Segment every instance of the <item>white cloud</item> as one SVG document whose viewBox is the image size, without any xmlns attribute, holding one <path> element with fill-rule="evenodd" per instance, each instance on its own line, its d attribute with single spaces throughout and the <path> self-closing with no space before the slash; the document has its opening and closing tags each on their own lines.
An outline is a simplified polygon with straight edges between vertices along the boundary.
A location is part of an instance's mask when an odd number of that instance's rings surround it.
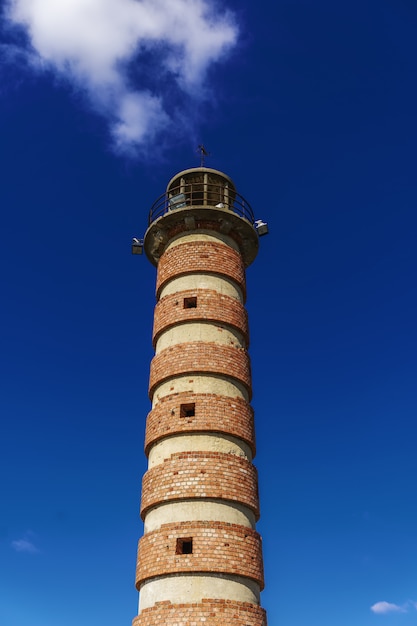
<svg viewBox="0 0 417 626">
<path fill-rule="evenodd" d="M 20 540 L 15 540 L 11 542 L 12 548 L 18 552 L 22 552 L 34 554 L 39 552 L 39 550 L 32 542 L 27 539 L 18 539 Z"/>
<path fill-rule="evenodd" d="M 165 126 L 168 121 L 168 117 L 162 108 L 160 100 L 148 92 L 143 92 L 139 93 L 131 93 L 119 94 L 118 101 L 118 119 L 114 124 L 112 130 L 116 149 L 123 151 L 127 151 L 136 144 L 141 142 L 144 137 L 152 138 Z"/>
<path fill-rule="evenodd" d="M 197 99 L 201 96 L 209 67 L 221 58 L 237 41 L 237 26 L 230 12 L 216 8 L 211 0 L 7 0 L 6 16 L 9 24 L 23 28 L 28 36 L 33 67 L 48 69 L 65 78 L 85 93 L 94 109 L 109 120 L 112 135 L 118 150 L 129 150 L 152 139 L 157 133 L 175 122 L 171 105 L 173 85 L 185 98 Z"/>
<path fill-rule="evenodd" d="M 398 613 L 407 613 L 411 609 L 417 609 L 417 602 L 409 600 L 405 604 L 401 605 L 396 604 L 383 601 L 376 603 L 370 607 L 371 611 L 377 614 Z"/>
<path fill-rule="evenodd" d="M 371 606 L 371 611 L 377 614 L 383 614 L 396 612 L 399 613 L 403 613 L 407 611 L 404 607 L 391 603 L 384 601 L 380 601 L 382 602 L 378 602 Z"/>
</svg>

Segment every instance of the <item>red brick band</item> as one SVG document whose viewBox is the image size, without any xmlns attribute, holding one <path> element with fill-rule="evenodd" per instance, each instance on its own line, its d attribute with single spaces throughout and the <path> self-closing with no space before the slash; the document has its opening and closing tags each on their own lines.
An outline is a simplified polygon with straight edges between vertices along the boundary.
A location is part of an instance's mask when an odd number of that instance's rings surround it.
<svg viewBox="0 0 417 626">
<path fill-rule="evenodd" d="M 204 373 L 224 376 L 235 379 L 244 384 L 251 398 L 251 374 L 249 357 L 245 349 L 230 347 L 211 342 L 189 342 L 170 347 L 162 351 L 152 359 L 150 371 L 149 395 L 151 399 L 157 385 L 173 377 L 188 374 L 198 375 Z"/>
<path fill-rule="evenodd" d="M 175 434 L 191 432 L 215 432 L 224 433 L 241 439 L 251 447 L 253 455 L 255 457 L 255 440 L 253 410 L 249 403 L 240 398 L 231 398 L 214 394 L 195 394 L 184 392 L 166 396 L 160 399 L 158 403 L 147 416 L 145 443 L 145 451 L 148 456 L 151 446 L 161 438 Z M 185 416 L 181 410 L 181 406 L 194 405 L 194 416 Z"/>
<path fill-rule="evenodd" d="M 259 505 L 256 468 L 247 460 L 232 454 L 213 452 L 185 452 L 174 454 L 163 462 L 148 470 L 143 477 L 142 491 L 141 515 L 143 520 L 151 507 L 166 502 L 185 499 L 219 499 L 238 503 L 247 507 L 253 511 L 257 519 L 259 518 Z"/>
<path fill-rule="evenodd" d="M 244 299 L 246 294 L 245 271 L 244 264 L 240 253 L 225 244 L 208 241 L 190 241 L 173 247 L 164 252 L 159 261 L 157 279 L 157 300 L 162 288 L 172 278 L 183 275 L 195 273 L 217 274 L 230 279 L 241 289 Z"/>
<path fill-rule="evenodd" d="M 152 607 L 143 610 L 140 615 L 133 620 L 132 626 L 156 626 L 154 625 L 168 626 L 172 624 L 182 624 L 186 626 L 193 624 L 204 626 L 246 626 L 267 626 L 266 612 L 261 607 L 254 604 L 221 599 L 203 599 L 201 603 L 185 604 L 173 604 L 169 602 L 158 602 Z"/>
<path fill-rule="evenodd" d="M 254 580 L 263 589 L 264 585 L 261 538 L 255 530 L 238 525 L 221 522 L 208 522 L 202 521 L 165 524 L 158 530 L 146 533 L 139 541 L 136 577 L 136 586 L 139 591 L 144 581 L 159 576 L 184 573 L 220 573 L 233 576 L 238 576 Z M 192 553 L 178 554 L 178 544 L 183 538 L 192 539 Z"/>
<path fill-rule="evenodd" d="M 214 322 L 227 325 L 241 332 L 248 347 L 248 322 L 247 313 L 243 305 L 235 298 L 221 294 L 213 290 L 196 289 L 183 291 L 162 298 L 155 307 L 153 337 L 154 347 L 161 332 L 179 323 L 194 321 Z M 186 309 L 186 305 L 191 298 L 195 298 L 195 306 Z"/>
</svg>

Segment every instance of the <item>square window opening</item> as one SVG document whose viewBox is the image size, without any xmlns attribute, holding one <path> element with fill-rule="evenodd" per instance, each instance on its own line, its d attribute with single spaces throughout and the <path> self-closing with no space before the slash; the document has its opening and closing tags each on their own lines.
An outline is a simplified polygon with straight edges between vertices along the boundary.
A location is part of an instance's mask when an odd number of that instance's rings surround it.
<svg viewBox="0 0 417 626">
<path fill-rule="evenodd" d="M 195 415 L 195 403 L 190 403 L 192 404 L 181 404 L 180 407 L 180 416 L 181 418 L 194 417 Z"/>
<path fill-rule="evenodd" d="M 186 538 L 178 538 L 176 544 L 176 554 L 192 554 L 193 552 L 193 539 L 190 537 Z"/>
<path fill-rule="evenodd" d="M 186 297 L 188 298 L 184 298 L 184 308 L 187 309 L 193 308 L 197 308 L 197 297 Z"/>
</svg>

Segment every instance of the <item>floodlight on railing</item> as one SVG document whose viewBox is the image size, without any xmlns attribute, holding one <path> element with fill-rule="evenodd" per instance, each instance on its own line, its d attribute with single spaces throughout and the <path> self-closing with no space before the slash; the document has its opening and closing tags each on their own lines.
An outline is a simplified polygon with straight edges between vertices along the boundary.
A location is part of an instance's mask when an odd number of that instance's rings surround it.
<svg viewBox="0 0 417 626">
<path fill-rule="evenodd" d="M 254 222 L 254 226 L 259 236 L 261 236 L 265 235 L 269 233 L 268 224 L 262 220 L 259 219 Z"/>
<path fill-rule="evenodd" d="M 181 193 L 174 196 L 169 199 L 169 208 L 172 209 L 176 209 L 184 207 L 187 203 L 185 193 Z"/>
<path fill-rule="evenodd" d="M 142 255 L 143 253 L 143 239 L 133 238 L 132 241 L 132 254 L 137 255 Z"/>
</svg>

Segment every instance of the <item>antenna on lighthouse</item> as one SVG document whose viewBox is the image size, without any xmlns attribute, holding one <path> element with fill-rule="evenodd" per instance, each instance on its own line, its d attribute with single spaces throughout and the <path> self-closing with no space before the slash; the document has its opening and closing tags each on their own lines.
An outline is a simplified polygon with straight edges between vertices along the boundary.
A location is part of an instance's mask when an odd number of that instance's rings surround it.
<svg viewBox="0 0 417 626">
<path fill-rule="evenodd" d="M 200 155 L 200 163 L 201 167 L 204 167 L 205 163 L 205 158 L 211 154 L 208 152 L 203 144 L 199 144 L 197 150 L 197 151 Z"/>
</svg>

